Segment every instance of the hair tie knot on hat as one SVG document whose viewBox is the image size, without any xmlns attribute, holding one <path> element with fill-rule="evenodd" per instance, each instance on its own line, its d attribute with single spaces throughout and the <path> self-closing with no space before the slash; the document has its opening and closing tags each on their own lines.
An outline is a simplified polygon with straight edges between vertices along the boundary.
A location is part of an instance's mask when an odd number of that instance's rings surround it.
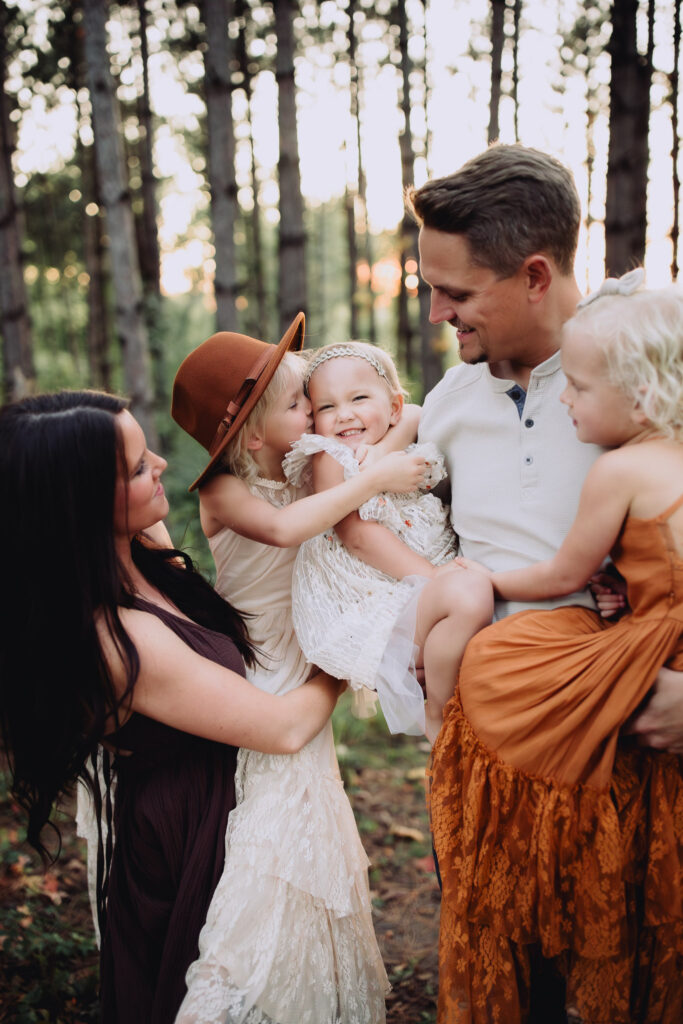
<svg viewBox="0 0 683 1024">
<path fill-rule="evenodd" d="M 600 287 L 578 303 L 577 309 L 582 309 L 601 297 L 616 295 L 630 296 L 638 290 L 644 281 L 645 273 L 643 267 L 638 267 L 617 278 L 608 278 L 604 280 Z"/>
</svg>

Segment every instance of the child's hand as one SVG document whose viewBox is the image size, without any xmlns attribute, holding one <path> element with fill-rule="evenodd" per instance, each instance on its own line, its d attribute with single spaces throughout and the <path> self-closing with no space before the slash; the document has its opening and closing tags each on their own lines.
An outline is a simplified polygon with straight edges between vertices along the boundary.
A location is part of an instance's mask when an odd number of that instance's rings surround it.
<svg viewBox="0 0 683 1024">
<path fill-rule="evenodd" d="M 355 457 L 361 469 L 366 469 L 373 465 L 383 457 L 380 450 L 374 445 L 360 444 L 355 451 Z"/>
<path fill-rule="evenodd" d="M 615 570 L 598 572 L 588 582 L 599 612 L 602 617 L 612 617 L 620 614 L 626 609 L 626 584 L 622 577 Z"/>
<path fill-rule="evenodd" d="M 468 569 L 479 573 L 489 577 L 493 576 L 493 571 L 477 561 L 460 556 L 458 556 L 453 561 L 454 563 L 462 568 Z"/>
<path fill-rule="evenodd" d="M 416 454 L 408 454 L 402 451 L 388 454 L 381 457 L 370 467 L 365 471 L 375 474 L 379 491 L 388 491 L 400 493 L 412 492 L 424 485 L 428 466 L 427 462 L 423 456 Z"/>
</svg>

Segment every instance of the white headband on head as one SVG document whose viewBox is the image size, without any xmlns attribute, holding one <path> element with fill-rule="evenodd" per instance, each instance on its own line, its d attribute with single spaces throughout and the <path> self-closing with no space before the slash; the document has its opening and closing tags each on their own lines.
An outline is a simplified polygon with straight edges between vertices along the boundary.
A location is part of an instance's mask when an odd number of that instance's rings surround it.
<svg viewBox="0 0 683 1024">
<path fill-rule="evenodd" d="M 365 350 L 354 350 L 342 345 L 338 345 L 322 351 L 311 359 L 304 376 L 304 387 L 306 391 L 313 372 L 323 363 L 333 358 L 352 357 L 364 359 L 375 369 L 379 376 L 385 379 L 390 388 L 392 387 L 386 372 L 380 361 L 372 353 Z"/>
<path fill-rule="evenodd" d="M 577 310 L 582 309 L 601 297 L 612 295 L 618 295 L 629 296 L 636 292 L 645 279 L 645 271 L 640 267 L 630 271 L 618 278 L 607 278 L 596 291 L 592 292 L 577 305 Z"/>
</svg>

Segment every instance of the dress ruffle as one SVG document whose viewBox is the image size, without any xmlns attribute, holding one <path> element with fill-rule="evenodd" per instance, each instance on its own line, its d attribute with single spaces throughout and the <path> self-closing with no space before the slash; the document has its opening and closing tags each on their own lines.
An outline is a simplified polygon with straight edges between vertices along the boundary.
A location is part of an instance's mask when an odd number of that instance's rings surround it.
<svg viewBox="0 0 683 1024">
<path fill-rule="evenodd" d="M 524 1019 L 523 992 L 524 948 L 538 943 L 544 957 L 556 960 L 568 983 L 567 1006 L 576 1008 L 583 1022 L 679 1024 L 683 1017 L 683 916 L 679 897 L 683 880 L 683 788 L 678 757 L 651 751 L 618 752 L 612 791 L 562 785 L 510 767 L 482 745 L 464 716 L 457 694 L 445 709 L 444 725 L 433 751 L 430 775 L 432 829 L 443 885 L 440 950 L 439 1021 L 445 1024 L 473 1024 L 499 1020 L 508 1024 Z M 629 995 L 632 975 L 641 982 Z"/>
<path fill-rule="evenodd" d="M 384 997 L 389 986 L 373 932 L 367 876 L 368 861 L 356 829 L 352 811 L 337 772 L 321 770 L 329 727 L 296 755 L 268 755 L 240 750 L 236 779 L 238 804 L 231 815 L 226 836 L 226 864 L 199 939 L 200 956 L 187 972 L 188 991 L 175 1024 L 365 1024 L 380 1024 L 385 1020 Z"/>
</svg>

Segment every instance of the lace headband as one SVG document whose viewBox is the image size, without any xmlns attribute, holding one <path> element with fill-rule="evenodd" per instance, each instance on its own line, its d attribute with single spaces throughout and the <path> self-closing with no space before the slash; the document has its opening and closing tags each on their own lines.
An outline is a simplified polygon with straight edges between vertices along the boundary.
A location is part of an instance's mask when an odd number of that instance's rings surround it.
<svg viewBox="0 0 683 1024">
<path fill-rule="evenodd" d="M 365 360 L 375 369 L 379 376 L 385 379 L 391 389 L 392 385 L 382 364 L 372 353 L 364 350 L 355 350 L 346 346 L 338 345 L 322 351 L 311 359 L 304 376 L 304 387 L 306 391 L 311 377 L 315 370 L 323 363 L 333 358 L 348 357 L 360 358 Z"/>
<path fill-rule="evenodd" d="M 630 296 L 638 289 L 645 279 L 645 271 L 639 267 L 617 278 L 607 278 L 596 291 L 592 292 L 577 305 L 577 310 L 584 308 L 599 298 L 610 295 L 619 295 Z"/>
</svg>

